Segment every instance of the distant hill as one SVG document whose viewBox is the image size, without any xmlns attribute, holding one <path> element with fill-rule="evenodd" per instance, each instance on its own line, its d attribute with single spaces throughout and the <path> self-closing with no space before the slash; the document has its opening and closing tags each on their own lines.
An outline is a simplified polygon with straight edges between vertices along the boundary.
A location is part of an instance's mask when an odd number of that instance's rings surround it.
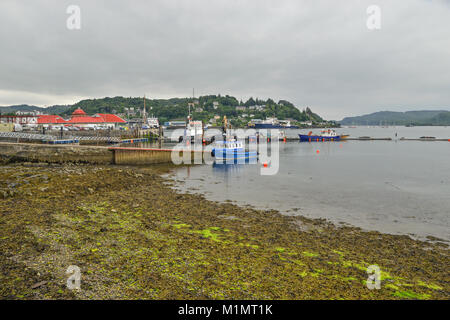
<svg viewBox="0 0 450 320">
<path fill-rule="evenodd" d="M 228 95 L 224 96 L 220 95 L 209 95 L 192 98 L 150 99 L 145 100 L 148 114 L 158 117 L 161 122 L 172 120 L 185 119 L 189 111 L 189 103 L 194 103 L 191 109 L 194 119 L 207 122 L 215 116 L 219 116 L 218 125 L 222 120 L 223 116 L 227 116 L 233 124 L 238 126 L 245 125 L 251 119 L 265 119 L 269 117 L 276 117 L 280 119 L 292 119 L 299 122 L 306 121 L 311 121 L 315 124 L 325 121 L 308 107 L 301 111 L 289 101 L 283 100 L 276 102 L 270 98 L 265 100 L 250 98 L 244 102 Z M 108 97 L 97 99 L 86 99 L 69 106 L 54 106 L 46 108 L 42 108 L 35 106 L 23 105 L 0 107 L 0 113 L 4 114 L 13 113 L 17 111 L 40 111 L 49 114 L 57 114 L 67 118 L 76 108 L 81 108 L 88 114 L 92 115 L 98 113 L 110 113 L 119 114 L 125 117 L 140 117 L 144 102 L 143 98 L 137 97 Z"/>
<path fill-rule="evenodd" d="M 68 105 L 57 105 L 45 108 L 32 105 L 23 104 L 23 105 L 4 106 L 0 106 L 0 114 L 14 114 L 18 111 L 26 112 L 39 111 L 43 113 L 54 114 L 59 114 L 64 112 L 70 108 L 70 106 Z"/>
<path fill-rule="evenodd" d="M 297 121 L 313 121 L 313 123 L 319 123 L 324 121 L 321 117 L 308 108 L 300 110 L 287 100 L 281 100 L 277 102 L 271 99 L 264 100 L 251 98 L 244 102 L 232 96 L 231 95 L 208 95 L 192 98 L 150 99 L 146 99 L 146 107 L 149 114 L 158 117 L 161 122 L 173 120 L 184 120 L 188 114 L 189 107 L 189 103 L 195 103 L 191 110 L 194 119 L 207 122 L 217 115 L 221 118 L 215 123 L 220 126 L 223 116 L 227 116 L 233 125 L 238 126 L 246 125 L 250 119 L 265 119 L 268 117 L 276 117 L 279 119 L 293 119 Z M 91 99 L 83 100 L 75 104 L 63 113 L 63 116 L 67 116 L 77 108 L 81 108 L 89 114 L 102 113 L 116 113 L 127 116 L 130 108 L 134 108 L 130 117 L 140 116 L 140 111 L 143 107 L 144 101 L 142 97 L 122 97 L 109 97 L 98 99 Z"/>
<path fill-rule="evenodd" d="M 4 106 L 0 106 L 0 111 L 2 114 L 13 113 L 17 112 L 18 111 L 30 112 L 33 111 L 41 110 L 42 108 L 32 105 L 28 105 L 24 104 L 22 105 Z"/>
<path fill-rule="evenodd" d="M 157 117 L 162 121 L 181 119 L 185 119 L 188 113 L 189 108 L 188 103 L 195 102 L 195 106 L 191 109 L 194 119 L 207 121 L 218 114 L 221 118 L 225 116 L 236 121 L 241 117 L 242 119 L 253 114 L 253 119 L 264 119 L 268 117 L 276 117 L 279 119 L 286 119 L 290 118 L 299 121 L 305 121 L 322 122 L 323 120 L 320 116 L 314 113 L 308 108 L 302 111 L 297 108 L 291 103 L 285 100 L 280 100 L 278 103 L 271 99 L 263 100 L 250 98 L 246 102 L 240 101 L 233 96 L 225 95 L 209 95 L 196 98 L 146 99 L 147 112 Z M 81 108 L 89 114 L 100 113 L 127 113 L 126 108 L 134 108 L 135 111 L 143 108 L 143 98 L 125 97 L 108 97 L 100 99 L 93 99 L 83 100 L 75 104 L 65 111 L 64 115 L 68 115 L 77 108 Z M 256 108 L 256 106 L 264 106 L 264 109 Z M 214 108 L 214 103 L 218 104 Z"/>
<path fill-rule="evenodd" d="M 361 116 L 351 117 L 347 117 L 339 122 L 342 125 L 414 125 L 450 125 L 450 111 L 442 110 L 433 110 L 427 111 L 413 111 L 401 112 L 383 111 Z"/>
</svg>

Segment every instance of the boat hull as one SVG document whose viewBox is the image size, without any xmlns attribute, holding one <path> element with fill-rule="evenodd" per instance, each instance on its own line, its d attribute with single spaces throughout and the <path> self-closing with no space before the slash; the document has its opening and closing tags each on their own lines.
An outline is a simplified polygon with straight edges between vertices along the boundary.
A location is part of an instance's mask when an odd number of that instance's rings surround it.
<svg viewBox="0 0 450 320">
<path fill-rule="evenodd" d="M 342 137 L 338 136 L 330 137 L 314 135 L 303 135 L 299 134 L 300 142 L 317 142 L 336 141 L 340 141 Z"/>
<path fill-rule="evenodd" d="M 219 148 L 217 149 L 213 149 L 212 152 L 212 156 L 214 156 L 216 160 L 216 161 L 227 162 L 245 162 L 249 161 L 254 160 L 256 161 L 258 156 L 256 151 L 245 151 L 242 149 L 225 149 Z"/>
</svg>

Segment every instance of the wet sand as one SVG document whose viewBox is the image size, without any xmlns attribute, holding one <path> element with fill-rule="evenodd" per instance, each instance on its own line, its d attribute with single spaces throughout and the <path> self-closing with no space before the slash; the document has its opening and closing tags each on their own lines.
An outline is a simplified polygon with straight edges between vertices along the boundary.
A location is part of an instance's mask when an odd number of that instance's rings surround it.
<svg viewBox="0 0 450 320">
<path fill-rule="evenodd" d="M 201 195 L 181 194 L 171 188 L 171 182 L 159 176 L 167 171 L 168 167 L 134 168 L 110 166 L 27 164 L 7 164 L 0 167 L 0 298 L 6 299 L 450 299 L 448 245 L 438 239 L 426 242 L 415 240 L 407 236 L 392 235 L 366 231 L 350 226 L 337 226 L 323 220 L 284 216 L 276 211 L 262 211 L 226 203 L 222 204 L 206 200 Z M 81 268 L 81 290 L 70 290 L 65 286 L 68 277 L 65 273 L 70 264 Z M 381 270 L 381 289 L 369 290 L 366 285 L 367 269 L 371 265 L 378 265 Z"/>
</svg>

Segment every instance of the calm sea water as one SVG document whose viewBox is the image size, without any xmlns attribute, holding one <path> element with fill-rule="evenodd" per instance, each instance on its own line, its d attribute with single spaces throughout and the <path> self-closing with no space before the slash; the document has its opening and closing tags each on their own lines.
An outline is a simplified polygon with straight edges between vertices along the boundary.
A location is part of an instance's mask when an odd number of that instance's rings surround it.
<svg viewBox="0 0 450 320">
<path fill-rule="evenodd" d="M 397 141 L 359 141 L 312 143 L 289 142 L 280 144 L 280 171 L 274 176 L 264 176 L 260 174 L 261 164 L 251 165 L 200 165 L 175 169 L 173 178 L 184 182 L 177 184 L 177 188 L 183 191 L 203 194 L 207 199 L 219 201 L 231 200 L 237 204 L 254 206 L 263 209 L 276 209 L 287 214 L 298 214 L 313 218 L 325 218 L 336 223 L 346 223 L 366 229 L 396 234 L 409 234 L 419 238 L 433 236 L 450 241 L 450 142 Z M 434 136 L 438 138 L 450 138 L 450 127 L 393 127 L 387 128 L 375 127 L 339 128 L 338 133 L 346 133 L 354 137 L 364 136 L 379 137 L 397 137 L 417 138 L 424 136 Z M 288 130 L 287 136 L 295 136 L 300 132 L 306 132 L 310 130 Z"/>
</svg>

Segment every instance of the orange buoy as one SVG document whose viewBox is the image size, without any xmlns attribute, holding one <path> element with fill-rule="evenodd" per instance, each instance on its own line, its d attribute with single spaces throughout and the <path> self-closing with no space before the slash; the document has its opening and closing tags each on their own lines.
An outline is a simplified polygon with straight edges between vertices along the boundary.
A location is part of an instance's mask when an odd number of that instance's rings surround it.
<svg viewBox="0 0 450 320">
<path fill-rule="evenodd" d="M 267 162 L 265 162 L 264 161 L 263 166 L 267 168 L 268 166 Z"/>
<path fill-rule="evenodd" d="M 319 154 L 320 152 L 320 150 L 317 150 L 316 153 Z"/>
<path fill-rule="evenodd" d="M 132 144 L 134 142 L 132 138 L 131 141 Z"/>
</svg>

